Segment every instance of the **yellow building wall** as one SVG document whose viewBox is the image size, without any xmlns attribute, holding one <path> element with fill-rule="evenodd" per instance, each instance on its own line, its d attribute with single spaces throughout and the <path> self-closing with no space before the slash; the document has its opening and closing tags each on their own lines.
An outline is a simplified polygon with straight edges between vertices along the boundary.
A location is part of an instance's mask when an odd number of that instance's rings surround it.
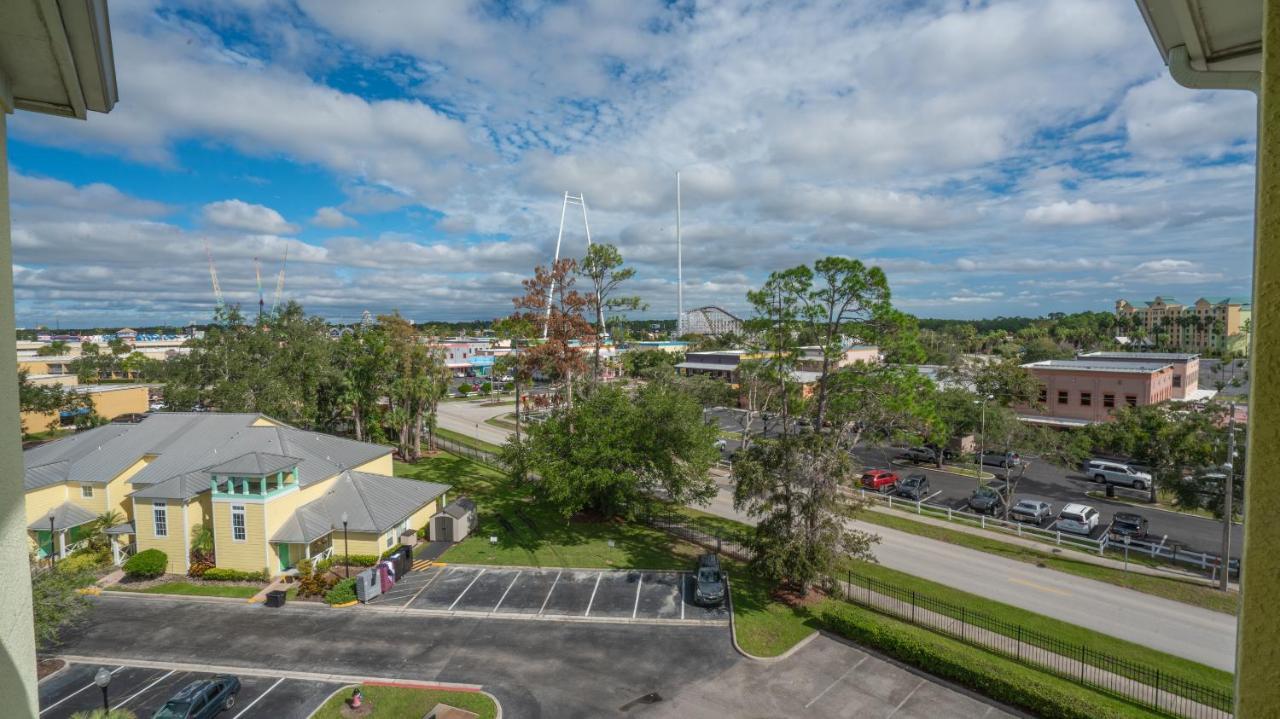
<svg viewBox="0 0 1280 719">
<path fill-rule="evenodd" d="M 107 483 L 106 488 L 107 499 L 110 505 L 110 509 L 120 512 L 129 522 L 133 517 L 132 501 L 128 495 L 136 488 L 129 484 L 129 480 L 154 459 L 154 455 L 149 455 L 138 460 Z"/>
<path fill-rule="evenodd" d="M 278 565 L 276 561 L 269 561 L 267 537 L 262 503 L 243 502 L 245 510 L 245 541 L 234 541 L 231 520 L 231 506 L 242 502 L 219 500 L 212 503 L 216 561 L 218 567 L 255 572 L 267 569 L 274 574 Z"/>
<path fill-rule="evenodd" d="M 349 532 L 349 554 L 354 555 L 380 555 L 386 550 L 385 541 L 386 534 L 378 534 L 358 532 Z M 344 550 L 344 546 L 341 528 L 334 533 L 334 546 L 335 556 L 340 556 Z"/>
<path fill-rule="evenodd" d="M 90 394 L 97 414 L 108 419 L 113 419 L 121 415 L 133 413 L 146 413 L 149 409 L 149 395 L 146 387 L 128 387 L 120 389 Z"/>
<path fill-rule="evenodd" d="M 158 549 L 166 554 L 168 561 L 167 572 L 175 574 L 185 574 L 188 568 L 189 548 L 188 544 L 190 528 L 197 510 L 193 510 L 190 505 L 199 506 L 196 502 L 188 504 L 178 500 L 164 500 L 167 510 L 167 537 L 156 537 L 155 532 L 153 503 L 163 500 L 135 499 L 134 510 L 137 550 Z"/>
<path fill-rule="evenodd" d="M 95 515 L 103 514 L 107 507 L 107 489 L 105 484 L 89 483 L 82 484 L 71 482 L 67 482 L 67 501 Z M 93 497 L 84 497 L 82 487 L 90 487 Z"/>
<path fill-rule="evenodd" d="M 440 506 L 440 499 L 432 501 L 425 505 L 413 514 L 410 519 L 410 527 L 416 531 L 427 525 L 431 517 L 435 515 L 439 510 Z"/>
<path fill-rule="evenodd" d="M 259 417 L 252 422 L 250 426 L 259 427 L 270 427 L 281 426 L 279 423 L 265 417 Z"/>
<path fill-rule="evenodd" d="M 42 517 L 47 517 L 50 510 L 67 500 L 68 489 L 65 483 L 61 483 L 49 486 L 25 492 L 26 527 L 30 525 Z"/>
<path fill-rule="evenodd" d="M 353 471 L 356 471 L 387 476 L 394 476 L 392 455 L 389 453 L 353 468 Z"/>
<path fill-rule="evenodd" d="M 29 374 L 48 374 L 48 362 L 39 358 L 18 358 L 17 363 L 19 371 L 26 369 Z"/>
<path fill-rule="evenodd" d="M 36 412 L 20 412 L 20 416 L 21 432 L 31 434 L 48 431 L 52 429 L 57 429 L 60 419 L 58 412 L 50 412 L 46 413 Z"/>
</svg>

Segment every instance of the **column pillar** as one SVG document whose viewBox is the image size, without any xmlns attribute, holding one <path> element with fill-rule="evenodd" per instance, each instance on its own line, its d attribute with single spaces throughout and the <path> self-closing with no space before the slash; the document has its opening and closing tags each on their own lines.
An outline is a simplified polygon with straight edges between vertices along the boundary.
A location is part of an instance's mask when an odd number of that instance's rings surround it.
<svg viewBox="0 0 1280 719">
<path fill-rule="evenodd" d="M 0 566 L 12 568 L 0 584 L 0 606 L 4 607 L 5 620 L 0 622 L 0 696 L 5 697 L 5 711 L 17 717 L 38 715 L 35 645 L 30 574 L 24 569 L 28 566 L 21 440 L 17 425 L 11 422 L 0 433 Z M 0 269 L 0 337 L 11 338 L 15 336 L 14 298 L 13 287 L 6 128 L 7 114 L 13 111 L 10 86 L 4 72 L 0 69 Z M 18 417 L 17 383 L 10 380 L 16 376 L 16 354 L 0 351 L 0 400 L 0 417 Z"/>
<path fill-rule="evenodd" d="M 1242 594 L 1237 633 L 1236 714 L 1237 719 L 1273 716 L 1280 703 L 1280 650 L 1280 614 L 1274 607 L 1280 592 L 1280 524 L 1270 520 L 1280 512 L 1280 480 L 1271 469 L 1280 461 L 1280 0 L 1264 1 L 1262 70 L 1258 120 L 1256 236 L 1253 273 L 1254 293 L 1250 359 L 1252 366 L 1245 475 L 1245 518 L 1242 554 Z"/>
</svg>

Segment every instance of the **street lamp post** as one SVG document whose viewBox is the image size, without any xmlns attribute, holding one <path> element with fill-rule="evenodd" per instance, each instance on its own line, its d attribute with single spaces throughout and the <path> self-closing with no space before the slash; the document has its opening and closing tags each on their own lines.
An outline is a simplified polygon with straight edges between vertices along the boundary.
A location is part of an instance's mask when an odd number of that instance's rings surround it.
<svg viewBox="0 0 1280 719">
<path fill-rule="evenodd" d="M 95 674 L 93 681 L 102 691 L 103 707 L 104 712 L 110 712 L 108 696 L 108 687 L 112 678 L 112 673 L 104 667 L 100 667 Z"/>
<path fill-rule="evenodd" d="M 55 516 L 50 513 L 49 520 L 50 548 L 49 552 L 50 564 L 50 569 L 54 568 L 56 561 L 56 556 L 57 552 L 55 532 Z"/>
<path fill-rule="evenodd" d="M 348 525 L 348 514 L 344 511 L 341 516 L 344 538 L 344 565 L 346 578 L 350 577 L 349 554 Z"/>
<path fill-rule="evenodd" d="M 1229 577 L 1230 555 L 1233 508 L 1235 443 L 1235 412 L 1236 406 L 1233 401 L 1230 406 L 1228 449 L 1226 461 L 1223 466 L 1225 478 L 1223 513 L 1223 527 L 1220 564 L 1219 588 L 1223 591 L 1227 591 L 1229 587 Z"/>
<path fill-rule="evenodd" d="M 985 410 L 987 405 L 987 401 L 993 399 L 993 395 L 985 395 L 981 402 L 981 417 L 980 428 L 979 449 L 976 459 L 975 476 L 980 484 L 983 462 L 983 458 L 985 454 Z"/>
</svg>

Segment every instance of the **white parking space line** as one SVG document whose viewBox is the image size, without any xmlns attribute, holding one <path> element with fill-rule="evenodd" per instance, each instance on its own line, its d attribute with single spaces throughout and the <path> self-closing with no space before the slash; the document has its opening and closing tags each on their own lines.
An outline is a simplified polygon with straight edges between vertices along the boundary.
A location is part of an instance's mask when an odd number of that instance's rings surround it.
<svg viewBox="0 0 1280 719">
<path fill-rule="evenodd" d="M 641 588 L 643 581 L 643 574 L 640 574 L 637 584 L 637 588 L 633 608 L 632 618 L 635 619 L 637 615 Z"/>
<path fill-rule="evenodd" d="M 487 570 L 482 568 L 481 570 L 471 581 L 458 596 L 450 606 L 448 611 L 452 611 L 456 605 L 467 592 Z"/>
<path fill-rule="evenodd" d="M 497 603 L 491 611 L 496 612 L 522 573 L 522 569 L 516 573 L 516 574 L 502 595 Z"/>
<path fill-rule="evenodd" d="M 175 673 L 175 670 L 171 670 L 148 684 L 142 689 L 136 692 L 114 706 L 113 709 L 119 709 L 133 699 L 142 694 L 166 678 Z"/>
<path fill-rule="evenodd" d="M 440 570 L 423 584 L 423 586 L 404 605 L 406 607 L 412 604 L 422 592 L 426 590 L 440 576 L 445 572 Z"/>
<path fill-rule="evenodd" d="M 586 610 L 583 616 L 588 617 L 594 602 L 594 598 L 598 589 L 599 584 L 604 573 L 598 573 L 596 581 Z"/>
<path fill-rule="evenodd" d="M 901 702 L 895 707 L 893 711 L 888 714 L 885 719 L 891 719 L 907 702 L 927 681 L 922 678 L 919 683 L 913 688 L 911 692 L 907 694 Z"/>
<path fill-rule="evenodd" d="M 268 694 L 282 682 L 284 681 L 284 677 L 280 677 L 269 688 L 243 708 L 240 712 L 235 715 L 232 719 L 238 719 L 246 713 L 257 703 Z"/>
<path fill-rule="evenodd" d="M 562 572 L 558 571 L 552 586 L 549 590 L 537 615 L 542 615 L 549 600 L 549 599 L 557 585 Z"/>
<path fill-rule="evenodd" d="M 51 710 L 69 699 L 90 688 L 96 686 L 92 682 L 75 691 L 40 711 L 41 715 Z M 109 672 L 113 675 L 125 668 L 124 666 L 119 666 Z"/>
<path fill-rule="evenodd" d="M 807 703 L 803 708 L 808 709 L 828 692 L 837 684 L 843 680 L 869 658 L 869 655 L 864 655 L 861 659 L 852 666 L 843 674 L 829 684 L 826 688 Z"/>
<path fill-rule="evenodd" d="M 921 503 L 926 503 L 943 493 L 940 489 L 932 494 L 922 499 L 917 501 Z"/>
</svg>

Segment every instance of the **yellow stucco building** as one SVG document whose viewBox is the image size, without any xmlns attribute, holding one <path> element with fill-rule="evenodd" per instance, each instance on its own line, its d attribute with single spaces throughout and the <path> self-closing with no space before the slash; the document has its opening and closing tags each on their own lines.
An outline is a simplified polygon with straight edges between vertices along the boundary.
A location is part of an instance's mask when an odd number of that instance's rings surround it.
<svg viewBox="0 0 1280 719">
<path fill-rule="evenodd" d="M 64 555 L 99 515 L 113 509 L 125 519 L 109 531 L 119 537 L 119 560 L 131 550 L 159 549 L 167 555 L 169 573 L 185 573 L 190 568 L 192 536 L 199 526 L 213 529 L 215 566 L 274 575 L 290 570 L 301 560 L 330 554 L 345 528 L 350 554 L 380 554 L 398 545 L 401 534 L 423 528 L 444 503 L 448 485 L 392 477 L 391 448 L 293 428 L 258 414 L 157 413 L 136 424 L 106 425 L 26 451 L 26 508 L 29 536 L 42 557 L 53 551 Z"/>
</svg>

